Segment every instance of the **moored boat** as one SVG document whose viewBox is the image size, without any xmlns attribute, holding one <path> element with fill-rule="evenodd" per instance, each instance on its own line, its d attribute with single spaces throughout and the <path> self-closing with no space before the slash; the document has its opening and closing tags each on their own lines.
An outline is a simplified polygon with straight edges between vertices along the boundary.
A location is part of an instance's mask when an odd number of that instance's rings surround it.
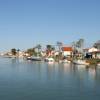
<svg viewBox="0 0 100 100">
<path fill-rule="evenodd" d="M 42 58 L 38 56 L 34 57 L 36 56 L 30 56 L 32 57 L 27 57 L 27 60 L 37 61 L 41 61 L 42 59 Z"/>
<path fill-rule="evenodd" d="M 48 62 L 54 62 L 54 59 L 50 57 L 51 58 L 45 58 L 45 61 Z"/>
<path fill-rule="evenodd" d="M 66 59 L 65 59 L 61 61 L 63 62 L 61 63 L 70 63 L 72 62 Z"/>
<path fill-rule="evenodd" d="M 84 60 L 74 60 L 73 62 L 74 64 L 83 65 L 89 65 L 89 63 L 88 63 Z"/>
<path fill-rule="evenodd" d="M 100 63 L 98 63 L 97 66 L 100 66 Z"/>
</svg>

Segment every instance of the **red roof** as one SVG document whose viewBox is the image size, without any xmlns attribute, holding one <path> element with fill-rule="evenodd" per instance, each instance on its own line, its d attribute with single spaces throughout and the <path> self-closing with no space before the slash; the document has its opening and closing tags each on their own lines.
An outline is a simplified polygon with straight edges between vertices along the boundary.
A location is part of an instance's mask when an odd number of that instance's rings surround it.
<svg viewBox="0 0 100 100">
<path fill-rule="evenodd" d="M 62 47 L 62 51 L 73 51 L 72 47 Z"/>
</svg>

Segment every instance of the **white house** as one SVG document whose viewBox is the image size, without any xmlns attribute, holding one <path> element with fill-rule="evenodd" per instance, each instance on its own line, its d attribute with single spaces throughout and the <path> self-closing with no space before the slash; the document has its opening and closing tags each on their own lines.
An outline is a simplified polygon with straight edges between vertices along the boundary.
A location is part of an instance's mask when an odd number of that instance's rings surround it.
<svg viewBox="0 0 100 100">
<path fill-rule="evenodd" d="M 96 48 L 93 47 L 89 49 L 88 52 L 92 54 L 92 58 L 99 58 L 100 60 L 100 50 Z"/>
<path fill-rule="evenodd" d="M 73 52 L 73 51 L 72 47 L 62 47 L 62 55 L 68 57 L 66 56 L 71 56 Z"/>
<path fill-rule="evenodd" d="M 89 53 L 93 52 L 98 51 L 98 49 L 94 47 L 93 47 L 89 49 L 88 50 Z"/>
</svg>

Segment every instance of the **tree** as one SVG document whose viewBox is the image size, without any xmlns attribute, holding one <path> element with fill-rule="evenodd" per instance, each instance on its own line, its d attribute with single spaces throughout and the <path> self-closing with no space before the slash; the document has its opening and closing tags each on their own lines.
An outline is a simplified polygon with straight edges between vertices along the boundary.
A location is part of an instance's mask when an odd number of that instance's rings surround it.
<svg viewBox="0 0 100 100">
<path fill-rule="evenodd" d="M 96 43 L 95 42 L 93 46 L 98 49 L 100 49 L 100 41 L 99 39 Z"/>
<path fill-rule="evenodd" d="M 72 48 L 75 49 L 76 49 L 76 42 L 74 40 L 72 43 Z"/>
<path fill-rule="evenodd" d="M 49 55 L 51 54 L 52 49 L 52 45 L 47 45 L 46 48 L 46 54 Z"/>
<path fill-rule="evenodd" d="M 50 49 L 54 51 L 55 49 L 55 47 L 53 47 Z"/>
<path fill-rule="evenodd" d="M 46 47 L 48 51 L 51 51 L 52 49 L 52 45 L 47 45 Z"/>
<path fill-rule="evenodd" d="M 73 58 L 75 56 L 77 52 L 75 51 L 77 51 L 76 47 L 77 48 L 76 42 L 74 41 L 72 42 L 73 54 Z"/>
<path fill-rule="evenodd" d="M 62 43 L 62 42 L 57 41 L 57 45 L 59 49 L 59 53 L 61 50 L 61 48 L 63 44 Z"/>
<path fill-rule="evenodd" d="M 17 52 L 21 51 L 19 50 L 21 49 L 17 49 Z"/>
<path fill-rule="evenodd" d="M 84 39 L 79 39 L 76 43 L 76 47 L 78 50 L 78 51 L 82 52 L 83 50 L 84 43 Z"/>
<path fill-rule="evenodd" d="M 34 48 L 37 49 L 38 49 L 36 57 L 37 56 L 41 56 L 41 50 L 42 46 L 39 44 Z"/>
<path fill-rule="evenodd" d="M 17 53 L 15 48 L 11 49 L 11 51 L 12 55 L 16 55 L 16 53 Z"/>
<path fill-rule="evenodd" d="M 27 53 L 31 56 L 36 54 L 35 49 L 33 48 L 29 48 L 31 49 L 27 49 Z"/>
<path fill-rule="evenodd" d="M 19 56 L 19 53 L 20 49 L 15 50 L 17 51 L 17 55 Z"/>
<path fill-rule="evenodd" d="M 38 50 L 38 52 L 40 52 L 42 47 L 39 43 L 35 48 L 39 49 Z"/>
</svg>

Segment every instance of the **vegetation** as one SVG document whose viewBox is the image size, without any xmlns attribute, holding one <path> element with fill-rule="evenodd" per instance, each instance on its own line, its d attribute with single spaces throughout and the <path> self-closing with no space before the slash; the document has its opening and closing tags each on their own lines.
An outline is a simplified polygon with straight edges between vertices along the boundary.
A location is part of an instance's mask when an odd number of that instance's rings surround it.
<svg viewBox="0 0 100 100">
<path fill-rule="evenodd" d="M 87 59 L 86 62 L 87 62 L 91 65 L 98 65 L 96 64 L 100 63 L 100 59 Z"/>
<path fill-rule="evenodd" d="M 56 44 L 57 48 L 58 46 L 57 55 L 56 52 L 52 52 L 55 51 L 55 47 L 52 45 L 48 45 L 50 44 L 46 45 L 46 51 L 42 53 L 41 51 L 43 50 L 41 50 L 42 46 L 39 44 L 37 45 L 33 48 L 26 49 L 28 50 L 25 52 L 29 54 L 29 56 L 43 56 L 40 54 L 43 54 L 44 57 L 52 57 L 56 60 L 54 61 L 58 61 L 61 60 L 66 59 L 71 61 L 75 59 L 75 60 L 79 59 L 83 60 L 84 59 L 89 63 L 91 64 L 89 65 L 98 65 L 96 64 L 100 63 L 100 59 L 91 59 L 93 58 L 89 59 L 86 59 L 84 56 L 83 50 L 84 44 L 84 39 L 79 39 L 78 41 L 74 41 L 72 44 L 73 51 L 72 56 L 71 54 L 69 58 L 68 55 L 66 58 L 61 51 L 62 46 L 63 46 L 62 42 L 59 42 L 59 40 Z M 12 48 L 10 54 L 9 51 L 7 55 L 11 55 L 11 54 L 15 56 L 19 56 L 19 53 L 20 49 L 17 49 L 17 50 L 14 48 Z M 96 42 L 96 44 L 95 42 L 93 46 L 98 49 L 99 47 L 100 49 L 100 40 Z"/>
<path fill-rule="evenodd" d="M 15 48 L 11 49 L 11 51 L 12 55 L 16 55 L 17 54 L 17 50 Z"/>
<path fill-rule="evenodd" d="M 63 42 L 59 42 L 58 40 L 57 45 L 59 49 L 59 52 L 61 52 L 61 48 L 63 44 L 61 43 Z"/>
<path fill-rule="evenodd" d="M 41 52 L 41 49 L 42 47 L 39 43 L 35 48 L 39 49 L 38 50 L 38 52 Z"/>
<path fill-rule="evenodd" d="M 41 53 L 42 49 L 41 51 L 42 46 L 39 44 L 37 45 L 36 45 L 35 49 L 39 50 L 36 52 L 35 50 L 34 55 L 37 56 L 41 56 Z"/>
<path fill-rule="evenodd" d="M 34 48 L 29 48 L 31 49 L 27 49 L 27 54 L 28 52 L 29 56 L 36 55 L 38 54 L 36 53 Z"/>
<path fill-rule="evenodd" d="M 52 50 L 52 45 L 47 45 L 46 48 L 49 52 L 50 51 Z"/>
<path fill-rule="evenodd" d="M 98 49 L 100 49 L 100 41 L 99 39 L 96 43 L 95 42 L 93 46 Z"/>
</svg>

